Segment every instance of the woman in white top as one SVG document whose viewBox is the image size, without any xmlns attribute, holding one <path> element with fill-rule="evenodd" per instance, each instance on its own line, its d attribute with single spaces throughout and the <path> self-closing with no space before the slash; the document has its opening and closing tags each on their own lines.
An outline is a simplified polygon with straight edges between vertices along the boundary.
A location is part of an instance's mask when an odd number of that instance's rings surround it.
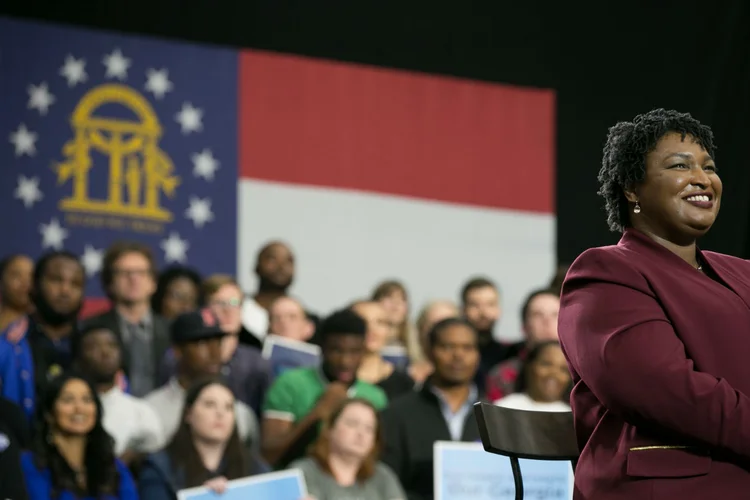
<svg viewBox="0 0 750 500">
<path fill-rule="evenodd" d="M 567 401 L 570 390 L 571 378 L 566 361 L 558 341 L 548 341 L 537 344 L 528 354 L 518 378 L 516 392 L 493 402 L 499 406 L 523 410 L 561 412 L 572 411 Z"/>
</svg>

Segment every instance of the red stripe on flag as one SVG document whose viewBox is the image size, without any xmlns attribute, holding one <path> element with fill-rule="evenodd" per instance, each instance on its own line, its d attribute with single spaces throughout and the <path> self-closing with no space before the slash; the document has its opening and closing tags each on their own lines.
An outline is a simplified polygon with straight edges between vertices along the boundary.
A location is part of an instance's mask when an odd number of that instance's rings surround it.
<svg viewBox="0 0 750 500">
<path fill-rule="evenodd" d="M 240 151 L 241 177 L 274 181 L 368 191 L 482 206 L 554 213 L 554 118 L 555 96 L 553 91 L 491 84 L 250 51 L 241 54 L 240 73 Z"/>
<path fill-rule="evenodd" d="M 111 309 L 111 302 L 106 298 L 100 298 L 90 297 L 85 299 L 84 298 L 84 303 L 79 315 L 79 319 L 85 319 Z"/>
</svg>

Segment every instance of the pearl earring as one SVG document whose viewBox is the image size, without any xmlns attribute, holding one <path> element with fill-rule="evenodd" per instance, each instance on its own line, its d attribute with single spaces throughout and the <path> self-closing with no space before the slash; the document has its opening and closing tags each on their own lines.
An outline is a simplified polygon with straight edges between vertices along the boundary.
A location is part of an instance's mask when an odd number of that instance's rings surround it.
<svg viewBox="0 0 750 500">
<path fill-rule="evenodd" d="M 639 214 L 641 212 L 641 208 L 639 202 L 640 201 L 636 201 L 633 211 L 635 214 Z"/>
</svg>

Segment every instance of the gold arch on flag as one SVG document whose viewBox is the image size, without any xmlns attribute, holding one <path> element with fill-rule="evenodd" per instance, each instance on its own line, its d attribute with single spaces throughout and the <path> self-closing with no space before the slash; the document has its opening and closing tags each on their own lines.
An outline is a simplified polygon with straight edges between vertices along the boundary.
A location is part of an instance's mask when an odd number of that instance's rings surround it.
<svg viewBox="0 0 750 500">
<path fill-rule="evenodd" d="M 105 84 L 90 90 L 79 102 L 71 116 L 71 124 L 75 136 L 63 146 L 63 154 L 67 160 L 57 165 L 58 184 L 62 184 L 72 178 L 73 188 L 72 196 L 60 200 L 59 208 L 64 211 L 98 213 L 167 222 L 173 220 L 173 213 L 160 205 L 160 193 L 172 197 L 181 180 L 174 174 L 174 164 L 158 143 L 163 131 L 157 115 L 147 100 L 132 88 L 117 84 Z M 109 174 L 107 199 L 91 199 L 89 193 L 89 174 L 94 165 L 91 152 L 97 152 L 109 157 Z M 119 104 L 135 115 L 136 121 L 94 114 L 103 106 L 109 104 Z"/>
</svg>

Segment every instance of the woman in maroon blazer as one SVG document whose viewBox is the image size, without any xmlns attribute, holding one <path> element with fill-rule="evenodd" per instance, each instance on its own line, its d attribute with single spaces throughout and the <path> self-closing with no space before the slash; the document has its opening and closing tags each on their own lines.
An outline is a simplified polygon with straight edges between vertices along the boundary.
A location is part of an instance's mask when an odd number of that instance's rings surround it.
<svg viewBox="0 0 750 500">
<path fill-rule="evenodd" d="M 558 332 L 575 384 L 571 398 L 581 455 L 576 471 L 575 500 L 653 499 L 750 499 L 750 267 L 750 263 L 734 257 L 700 250 L 695 241 L 712 227 L 719 210 L 723 187 L 713 158 L 714 148 L 712 131 L 688 115 L 659 109 L 611 127 L 599 177 L 611 229 L 624 233 L 618 245 L 587 250 L 572 264 L 563 286 Z"/>
</svg>

